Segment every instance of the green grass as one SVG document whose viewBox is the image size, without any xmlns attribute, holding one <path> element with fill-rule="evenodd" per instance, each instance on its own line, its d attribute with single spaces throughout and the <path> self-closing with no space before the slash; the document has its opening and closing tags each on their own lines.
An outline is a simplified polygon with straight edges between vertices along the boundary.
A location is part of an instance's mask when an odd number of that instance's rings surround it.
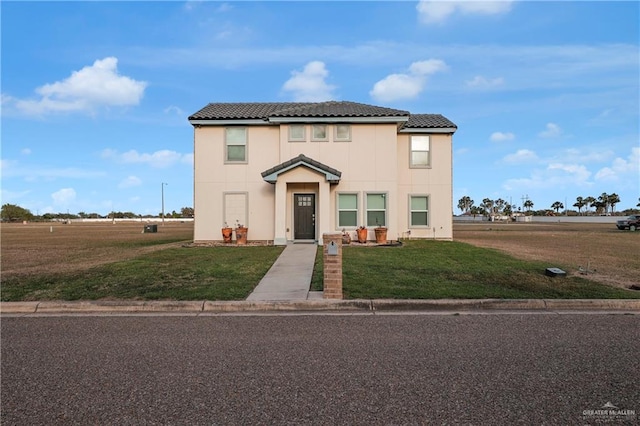
<svg viewBox="0 0 640 426">
<path fill-rule="evenodd" d="M 238 248 L 216 247 L 196 247 L 192 248 L 173 248 L 155 252 L 130 260 L 117 262 L 73 273 L 3 278 L 1 301 L 126 299 L 131 300 L 238 300 L 245 299 L 268 270 L 281 252 L 282 247 L 246 247 Z"/>
<path fill-rule="evenodd" d="M 393 298 L 398 299 L 483 298 L 640 298 L 640 293 L 598 284 L 576 276 L 551 278 L 544 275 L 545 267 L 554 266 L 571 272 L 571 265 L 522 261 L 495 250 L 476 247 L 465 243 L 429 241 L 406 241 L 402 247 L 343 247 L 343 288 L 346 298 L 355 299 Z M 18 277 L 3 277 L 1 301 L 56 300 L 242 300 L 248 296 L 282 251 L 283 247 L 181 247 L 158 251 L 129 260 L 117 262 L 73 273 Z M 322 290 L 322 251 L 319 247 L 311 290 Z"/>
<path fill-rule="evenodd" d="M 405 299 L 478 298 L 588 298 L 640 298 L 640 293 L 598 284 L 580 277 L 547 277 L 544 273 L 546 268 L 552 266 L 571 271 L 571 266 L 519 260 L 496 250 L 481 248 L 464 243 L 427 240 L 417 241 L 405 241 L 403 247 L 343 247 L 343 290 L 346 298 L 355 299 L 363 298 L 368 299 L 384 298 Z M 313 290 L 322 290 L 322 257 L 319 249 L 312 285 Z"/>
</svg>

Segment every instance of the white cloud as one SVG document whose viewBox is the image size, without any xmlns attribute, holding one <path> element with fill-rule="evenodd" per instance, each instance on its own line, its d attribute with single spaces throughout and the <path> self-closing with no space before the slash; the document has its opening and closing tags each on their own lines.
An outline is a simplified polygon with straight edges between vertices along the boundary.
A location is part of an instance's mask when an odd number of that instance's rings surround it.
<svg viewBox="0 0 640 426">
<path fill-rule="evenodd" d="M 482 76 L 476 76 L 471 80 L 465 82 L 467 87 L 483 89 L 495 88 L 503 85 L 505 80 L 501 77 L 494 78 L 492 79 L 488 79 Z"/>
<path fill-rule="evenodd" d="M 292 77 L 285 82 L 282 89 L 286 92 L 290 92 L 293 96 L 294 101 L 301 102 L 314 102 L 331 100 L 333 96 L 332 92 L 335 90 L 335 86 L 329 85 L 325 80 L 329 74 L 323 62 L 319 61 L 312 61 L 305 65 L 302 71 L 295 70 L 291 72 Z"/>
<path fill-rule="evenodd" d="M 510 141 L 515 139 L 515 135 L 513 133 L 507 132 L 508 133 L 500 132 L 495 132 L 491 134 L 490 139 L 491 141 L 496 142 Z"/>
<path fill-rule="evenodd" d="M 547 123 L 546 128 L 546 129 L 538 134 L 540 137 L 545 138 L 556 138 L 562 135 L 562 131 L 561 129 L 557 124 L 553 123 Z"/>
<path fill-rule="evenodd" d="M 104 149 L 101 154 L 102 158 L 109 159 L 124 163 L 140 163 L 147 164 L 153 167 L 160 168 L 165 168 L 173 165 L 177 163 L 189 164 L 193 164 L 193 153 L 183 154 L 170 150 L 161 150 L 151 153 L 140 153 L 135 150 L 131 150 L 121 153 L 111 149 Z"/>
<path fill-rule="evenodd" d="M 601 169 L 596 173 L 595 180 L 614 181 L 618 181 L 623 179 L 628 175 L 631 179 L 635 179 L 636 186 L 640 183 L 638 179 L 638 175 L 640 172 L 640 147 L 633 147 L 630 154 L 626 159 L 618 157 L 614 159 L 610 167 L 605 167 Z"/>
<path fill-rule="evenodd" d="M 464 0 L 460 1 L 450 0 L 441 0 L 433 1 L 421 0 L 416 7 L 418 13 L 419 21 L 426 24 L 435 23 L 442 23 L 449 17 L 457 12 L 464 14 L 493 15 L 506 13 L 510 11 L 513 2 L 510 0 L 494 1 L 472 0 Z"/>
<path fill-rule="evenodd" d="M 530 176 L 525 178 L 517 178 L 509 179 L 503 183 L 503 188 L 510 191 L 527 191 L 547 189 L 560 190 L 564 189 L 587 188 L 594 184 L 589 180 L 591 173 L 584 165 L 574 164 L 553 163 L 548 165 L 546 169 L 536 169 L 532 171 Z"/>
<path fill-rule="evenodd" d="M 118 186 L 120 188 L 128 188 L 141 185 L 142 183 L 141 179 L 135 176 L 128 176 L 128 177 L 121 181 Z"/>
<path fill-rule="evenodd" d="M 40 97 L 38 100 L 9 98 L 8 102 L 14 105 L 16 109 L 25 114 L 32 115 L 41 115 L 59 112 L 91 112 L 100 107 L 125 106 L 138 105 L 143 96 L 147 83 L 124 76 L 118 74 L 117 67 L 118 59 L 114 57 L 108 57 L 101 60 L 96 60 L 91 66 L 87 66 L 78 71 L 74 71 L 71 76 L 61 81 L 43 85 L 35 90 Z"/>
<path fill-rule="evenodd" d="M 72 188 L 63 188 L 58 191 L 51 194 L 53 201 L 54 205 L 61 207 L 66 207 L 75 201 L 76 197 L 76 191 Z"/>
<path fill-rule="evenodd" d="M 176 106 L 172 105 L 171 105 L 163 110 L 163 112 L 166 114 L 170 114 L 180 116 L 185 116 L 185 114 L 183 110 Z"/>
<path fill-rule="evenodd" d="M 515 153 L 507 155 L 503 158 L 503 162 L 510 164 L 517 164 L 534 162 L 538 160 L 538 157 L 535 152 L 527 149 L 520 149 Z"/>
<path fill-rule="evenodd" d="M 25 155 L 30 155 L 32 152 L 33 151 L 29 148 L 23 148 L 20 152 L 21 154 L 27 156 Z"/>
<path fill-rule="evenodd" d="M 396 74 L 392 74 L 375 83 L 373 88 L 369 93 L 371 97 L 380 102 L 388 102 L 406 99 L 411 99 L 417 97 L 424 89 L 426 85 L 428 76 L 437 72 L 448 70 L 448 67 L 444 61 L 436 59 L 431 59 L 412 63 L 408 69 L 408 73 Z"/>
</svg>

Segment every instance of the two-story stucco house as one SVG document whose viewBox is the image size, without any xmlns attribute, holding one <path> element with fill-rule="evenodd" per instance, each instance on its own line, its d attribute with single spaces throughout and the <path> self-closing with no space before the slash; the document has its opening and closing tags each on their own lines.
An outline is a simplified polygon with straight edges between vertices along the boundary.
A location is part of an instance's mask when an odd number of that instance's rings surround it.
<svg viewBox="0 0 640 426">
<path fill-rule="evenodd" d="M 359 226 L 367 226 L 371 240 L 375 226 L 387 226 L 389 240 L 401 237 L 452 239 L 452 136 L 458 127 L 440 114 L 412 114 L 407 111 L 343 101 L 301 103 L 211 103 L 189 117 L 189 121 L 194 127 L 194 199 L 195 219 L 194 242 L 222 241 L 221 229 L 225 223 L 233 228 L 239 224 L 248 226 L 248 240 L 272 241 L 276 246 L 295 241 L 316 241 L 321 245 L 323 232 L 353 231 Z"/>
</svg>

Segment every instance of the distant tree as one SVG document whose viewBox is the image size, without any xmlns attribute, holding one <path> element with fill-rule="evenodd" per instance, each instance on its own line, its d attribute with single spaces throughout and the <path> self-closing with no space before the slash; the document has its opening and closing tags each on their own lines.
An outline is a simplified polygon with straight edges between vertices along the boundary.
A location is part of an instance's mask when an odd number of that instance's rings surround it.
<svg viewBox="0 0 640 426">
<path fill-rule="evenodd" d="M 595 206 L 595 213 L 598 214 L 606 214 L 606 208 L 607 204 L 606 203 L 602 201 L 596 200 L 592 205 L 594 208 Z"/>
<path fill-rule="evenodd" d="M 609 195 L 605 193 L 602 193 L 598 198 L 599 206 L 604 209 L 604 210 L 605 215 L 608 211 L 609 205 Z"/>
<path fill-rule="evenodd" d="M 573 204 L 573 206 L 578 208 L 578 213 L 581 214 L 581 209 L 586 205 L 585 201 L 583 197 L 580 196 L 576 198 L 576 203 Z"/>
<path fill-rule="evenodd" d="M 639 201 L 637 205 L 636 206 L 636 207 L 640 207 L 640 198 L 637 200 Z"/>
<path fill-rule="evenodd" d="M 494 213 L 496 214 L 500 214 L 502 213 L 506 202 L 503 199 L 499 198 L 498 199 L 494 201 Z"/>
<path fill-rule="evenodd" d="M 533 209 L 534 204 L 531 200 L 527 199 L 524 203 L 523 206 L 528 210 L 526 211 L 531 211 L 532 207 Z"/>
<path fill-rule="evenodd" d="M 190 218 L 194 216 L 194 209 L 191 207 L 185 207 L 181 208 L 181 216 L 184 218 Z"/>
<path fill-rule="evenodd" d="M 615 193 L 613 193 L 608 196 L 608 202 L 611 207 L 611 210 L 612 214 L 614 213 L 615 209 L 615 205 L 621 201 L 619 195 Z"/>
<path fill-rule="evenodd" d="M 0 216 L 3 220 L 10 221 L 17 221 L 30 220 L 33 218 L 33 214 L 29 210 L 14 204 L 3 204 L 0 210 Z"/>
<path fill-rule="evenodd" d="M 590 196 L 589 196 L 584 199 L 585 205 L 588 208 L 592 207 L 596 207 L 596 203 L 597 201 L 594 197 Z"/>
<path fill-rule="evenodd" d="M 483 207 L 479 206 L 472 206 L 470 209 L 470 213 L 474 215 L 483 215 L 484 213 L 484 211 Z"/>
<path fill-rule="evenodd" d="M 560 201 L 555 201 L 551 206 L 551 208 L 556 210 L 556 213 L 559 213 L 559 210 L 564 208 L 564 207 L 563 203 L 559 202 Z"/>
<path fill-rule="evenodd" d="M 483 199 L 482 206 L 487 215 L 491 216 L 493 213 L 493 211 L 494 201 L 488 198 L 484 198 L 486 199 Z"/>
<path fill-rule="evenodd" d="M 503 214 L 506 215 L 511 216 L 513 213 L 513 207 L 511 204 L 507 203 L 506 204 L 503 210 Z"/>
<path fill-rule="evenodd" d="M 459 200 L 458 204 L 458 207 L 461 211 L 465 213 L 471 211 L 469 210 L 473 207 L 474 201 L 468 196 L 464 196 Z"/>
</svg>

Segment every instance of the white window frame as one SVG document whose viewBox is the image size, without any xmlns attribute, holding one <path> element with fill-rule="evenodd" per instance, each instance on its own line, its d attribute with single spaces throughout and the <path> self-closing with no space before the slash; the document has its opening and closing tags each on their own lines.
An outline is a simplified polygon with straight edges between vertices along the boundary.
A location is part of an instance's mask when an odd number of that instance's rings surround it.
<svg viewBox="0 0 640 426">
<path fill-rule="evenodd" d="M 358 224 L 360 221 L 360 198 L 358 192 L 340 192 L 336 194 L 336 229 L 348 229 L 352 230 L 357 228 Z M 340 209 L 340 195 L 352 195 L 356 197 L 356 210 L 355 208 L 356 215 L 356 222 L 354 226 L 348 225 L 342 225 L 340 222 L 340 212 L 344 211 L 346 212 L 354 210 L 352 209 Z"/>
<path fill-rule="evenodd" d="M 351 126 L 352 125 L 348 124 L 339 123 L 334 126 L 334 142 L 347 142 L 351 141 Z M 340 127 L 341 126 L 346 126 L 347 128 L 347 134 L 346 138 L 340 138 L 338 135 L 338 127 Z"/>
<path fill-rule="evenodd" d="M 364 220 L 365 222 L 365 226 L 370 227 L 375 227 L 380 226 L 387 227 L 388 219 L 388 207 L 389 209 L 388 192 L 373 191 L 371 192 L 365 192 L 365 216 Z M 385 203 L 384 210 L 376 209 L 370 209 L 368 203 L 368 199 L 369 195 L 382 195 L 384 199 Z M 369 223 L 369 213 L 375 211 L 384 211 L 384 223 L 380 224 L 381 223 Z"/>
<path fill-rule="evenodd" d="M 225 127 L 224 161 L 225 164 L 248 164 L 248 127 Z M 228 139 L 228 131 L 232 129 L 236 130 L 240 129 L 244 129 L 244 148 L 245 146 L 244 159 L 242 160 L 230 160 L 229 155 L 228 148 L 230 145 Z M 232 144 L 231 146 L 242 146 L 242 144 Z"/>
<path fill-rule="evenodd" d="M 408 199 L 408 215 L 409 215 L 408 219 L 409 227 L 414 229 L 419 228 L 425 229 L 430 227 L 430 194 L 409 194 Z M 426 210 L 412 210 L 412 198 L 426 198 L 426 202 L 427 206 Z M 419 225 L 413 224 L 413 212 L 420 213 L 426 213 L 427 217 L 426 225 L 418 224 Z"/>
<path fill-rule="evenodd" d="M 290 124 L 288 127 L 288 141 L 291 142 L 306 142 L 306 127 L 308 126 L 301 124 Z M 292 131 L 290 131 L 294 128 L 301 128 L 302 130 L 302 137 L 300 138 L 292 136 Z"/>
<path fill-rule="evenodd" d="M 317 142 L 328 142 L 328 134 L 329 136 L 328 126 L 325 124 L 312 124 L 311 127 L 311 140 Z M 324 127 L 324 131 L 325 135 L 324 138 L 317 137 L 316 134 L 316 128 L 320 128 L 318 127 Z"/>
<path fill-rule="evenodd" d="M 411 135 L 409 139 L 409 160 L 410 168 L 431 168 L 431 139 L 429 135 Z M 418 150 L 413 148 L 413 142 L 414 138 L 426 138 L 427 144 L 427 151 L 422 150 Z M 427 164 L 414 163 L 414 152 L 418 153 L 425 152 L 427 153 Z"/>
</svg>

